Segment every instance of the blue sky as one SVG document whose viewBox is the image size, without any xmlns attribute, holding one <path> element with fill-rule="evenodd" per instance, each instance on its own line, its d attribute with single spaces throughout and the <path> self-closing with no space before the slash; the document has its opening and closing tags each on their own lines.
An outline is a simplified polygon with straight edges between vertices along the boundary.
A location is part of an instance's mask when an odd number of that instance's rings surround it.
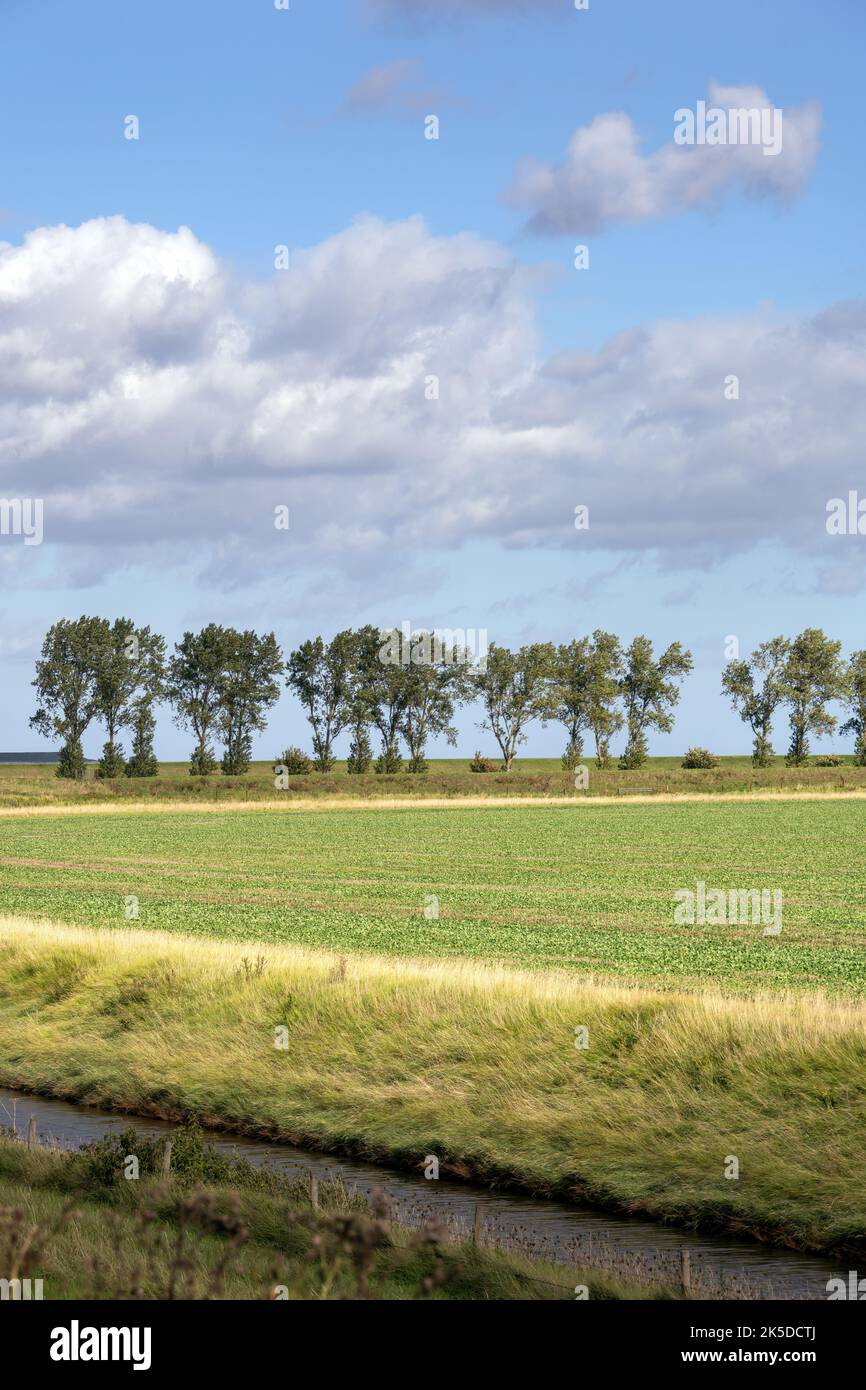
<svg viewBox="0 0 866 1390">
<path fill-rule="evenodd" d="M 129 613 L 175 637 L 210 619 L 275 629 L 283 644 L 364 621 L 486 627 L 493 641 L 561 640 L 598 626 L 687 642 L 696 655 L 675 731 L 652 750 L 677 753 L 693 742 L 744 752 L 748 738 L 717 692 L 725 635 L 752 643 L 814 623 L 862 647 L 863 537 L 826 537 L 825 500 L 866 484 L 862 465 L 864 308 L 862 59 L 866 13 L 858 3 L 728 3 L 722 8 L 594 1 L 581 13 L 565 0 L 429 5 L 359 0 L 294 0 L 286 13 L 267 0 L 214 0 L 206 6 L 0 3 L 2 37 L 0 243 L 0 495 L 45 497 L 47 538 L 39 549 L 0 536 L 0 746 L 32 748 L 30 675 L 43 630 L 57 615 Z M 759 91 L 785 115 L 786 144 L 779 158 L 722 164 L 706 149 L 665 177 L 675 111 L 707 97 L 710 84 Z M 257 752 L 304 740 L 304 721 L 286 698 Z M 598 130 L 595 163 L 566 164 L 568 143 L 577 131 Z M 613 126 L 592 123 L 622 112 L 637 151 L 625 168 Z M 267 517 L 279 501 L 293 509 L 289 542 L 279 550 Z M 189 743 L 163 715 L 157 751 L 180 758 Z M 442 398 L 426 415 L 418 396 L 428 371 L 442 378 Z M 550 197 L 538 207 L 521 160 L 545 171 Z M 591 532 L 577 537 L 569 518 L 577 502 L 591 505 Z M 561 734 L 535 729 L 529 751 L 555 753 Z M 741 400 L 722 401 L 726 373 L 740 375 Z M 466 711 L 461 752 L 483 743 Z M 590 246 L 590 270 L 573 269 L 575 244 Z M 274 271 L 276 245 L 291 248 L 291 269 Z M 440 139 L 424 140 L 424 116 L 439 116 Z M 123 138 L 126 115 L 140 118 L 140 139 Z M 635 192 L 644 170 L 653 210 Z"/>
</svg>

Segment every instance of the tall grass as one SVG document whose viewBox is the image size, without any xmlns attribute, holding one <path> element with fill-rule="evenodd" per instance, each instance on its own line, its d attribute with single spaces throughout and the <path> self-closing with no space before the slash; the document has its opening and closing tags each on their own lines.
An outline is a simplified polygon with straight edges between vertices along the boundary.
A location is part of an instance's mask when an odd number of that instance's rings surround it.
<svg viewBox="0 0 866 1390">
<path fill-rule="evenodd" d="M 0 1081 L 69 1098 L 172 1118 L 191 1112 L 207 1125 L 388 1160 L 420 1171 L 428 1154 L 438 1157 L 442 1170 L 689 1224 L 766 1236 L 802 1249 L 862 1252 L 866 1246 L 866 1160 L 862 1138 L 866 1104 L 866 1004 L 833 1002 L 819 995 L 738 998 L 621 988 L 556 973 L 530 974 L 461 962 L 404 962 L 269 945 L 255 969 L 249 963 L 263 948 L 131 931 L 98 932 L 8 919 L 0 925 Z M 575 1047 L 577 1026 L 588 1028 L 588 1048 Z M 726 1177 L 734 1157 L 740 1176 Z"/>
<path fill-rule="evenodd" d="M 584 1284 L 591 1299 L 666 1298 L 683 1296 L 675 1286 L 656 1279 L 626 1278 L 595 1270 L 573 1270 L 449 1238 L 432 1224 L 410 1233 L 391 1221 L 379 1200 L 349 1199 L 339 1184 L 322 1184 L 315 1211 L 302 1188 L 285 1180 L 267 1181 L 262 1172 L 221 1162 L 184 1129 L 175 1138 L 173 1160 L 185 1153 L 187 1162 L 173 1162 L 171 1179 L 157 1179 L 147 1161 L 147 1141 L 133 1134 L 119 1136 L 89 1152 L 70 1154 L 25 1148 L 23 1143 L 0 1137 L 0 1269 L 8 1280 L 42 1280 L 44 1299 L 177 1300 L 222 1299 L 573 1299 L 576 1280 Z M 122 1174 L 126 1155 L 142 1157 L 141 1178 L 127 1181 Z"/>
<path fill-rule="evenodd" d="M 644 768 L 626 772 L 614 765 L 599 771 L 589 755 L 583 760 L 589 769 L 589 789 L 576 793 L 573 774 L 562 769 L 559 759 L 518 759 L 511 773 L 472 774 L 467 759 L 431 759 L 426 773 L 348 776 L 343 761 L 330 773 L 291 777 L 287 789 L 276 791 L 272 762 L 255 762 L 243 777 L 190 777 L 187 764 L 166 763 L 154 779 L 97 779 L 91 769 L 80 783 L 56 778 L 54 766 L 0 764 L 0 808 L 110 805 L 115 806 L 188 802 L 200 807 L 246 803 L 286 805 L 299 799 L 316 805 L 436 800 L 545 799 L 586 800 L 640 796 L 813 794 L 866 793 L 866 768 L 857 767 L 848 759 L 838 768 L 787 768 L 781 758 L 768 769 L 753 769 L 749 757 L 724 757 L 715 769 L 682 769 L 680 758 L 650 758 Z"/>
</svg>

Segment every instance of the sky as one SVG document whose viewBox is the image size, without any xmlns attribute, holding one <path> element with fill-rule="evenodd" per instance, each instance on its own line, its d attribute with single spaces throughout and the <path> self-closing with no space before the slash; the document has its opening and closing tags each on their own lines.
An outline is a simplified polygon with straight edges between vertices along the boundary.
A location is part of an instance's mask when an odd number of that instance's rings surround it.
<svg viewBox="0 0 866 1390">
<path fill-rule="evenodd" d="M 275 632 L 286 653 L 306 637 L 366 623 L 484 630 L 494 643 L 563 642 L 598 627 L 685 645 L 695 654 L 671 734 L 651 739 L 651 752 L 674 755 L 697 743 L 724 754 L 748 751 L 749 735 L 718 690 L 726 650 L 820 625 L 849 651 L 862 647 L 866 536 L 827 534 L 827 502 L 866 489 L 863 461 L 866 408 L 862 64 L 866 11 L 860 0 L 729 0 L 723 7 L 594 0 L 320 0 L 211 0 L 205 5 L 0 0 L 0 498 L 43 500 L 43 543 L 0 533 L 0 749 L 47 748 L 31 729 L 33 664 L 50 623 L 86 612 L 148 623 L 173 641 L 210 621 Z M 679 143 L 680 116 L 708 110 L 754 109 L 767 124 L 727 143 Z M 309 739 L 302 713 L 287 692 L 254 749 L 261 758 Z M 187 757 L 191 740 L 161 711 L 156 750 L 164 759 Z M 461 754 L 495 751 L 473 708 L 459 716 Z M 533 725 L 525 753 L 553 757 L 565 742 L 563 729 Z M 84 739 L 90 757 L 103 741 L 95 726 Z M 276 507 L 289 507 L 289 529 L 274 527 Z M 589 527 L 575 529 L 575 507 L 589 508 Z"/>
</svg>

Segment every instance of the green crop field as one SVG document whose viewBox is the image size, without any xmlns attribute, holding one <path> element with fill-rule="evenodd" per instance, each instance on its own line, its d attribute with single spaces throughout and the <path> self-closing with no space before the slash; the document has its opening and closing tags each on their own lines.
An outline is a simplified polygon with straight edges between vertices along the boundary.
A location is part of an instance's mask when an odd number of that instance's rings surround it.
<svg viewBox="0 0 866 1390">
<path fill-rule="evenodd" d="M 866 885 L 863 868 L 866 803 L 802 799 L 775 802 L 663 803 L 653 805 L 476 807 L 304 811 L 174 811 L 4 817 L 0 826 L 0 913 L 101 927 L 127 926 L 256 942 L 278 942 L 408 957 L 465 957 L 685 986 L 706 981 L 727 989 L 816 988 L 862 995 L 866 976 Z M 765 937 L 760 923 L 676 925 L 673 894 L 700 881 L 709 889 L 782 891 L 782 931 Z M 138 918 L 124 916 L 131 897 L 138 899 Z"/>
</svg>

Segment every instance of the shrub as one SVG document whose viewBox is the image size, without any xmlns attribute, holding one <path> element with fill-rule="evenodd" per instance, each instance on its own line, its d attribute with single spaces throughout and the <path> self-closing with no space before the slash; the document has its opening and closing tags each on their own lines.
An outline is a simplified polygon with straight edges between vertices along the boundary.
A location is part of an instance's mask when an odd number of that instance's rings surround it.
<svg viewBox="0 0 866 1390">
<path fill-rule="evenodd" d="M 347 774 L 354 775 L 362 775 L 368 772 L 372 763 L 372 750 L 366 729 L 359 727 L 356 731 L 350 746 L 347 762 Z"/>
<path fill-rule="evenodd" d="M 403 758 L 396 746 L 389 746 L 385 745 L 375 763 L 375 773 L 380 774 L 391 774 L 399 772 L 402 766 Z"/>
<path fill-rule="evenodd" d="M 307 775 L 311 772 L 312 764 L 311 760 L 305 752 L 293 746 L 284 750 L 277 758 L 277 765 L 285 767 L 287 774 L 294 776 Z"/>
<path fill-rule="evenodd" d="M 823 755 L 815 758 L 815 767 L 838 767 L 844 765 L 845 760 L 843 757 L 834 755 Z"/>
<path fill-rule="evenodd" d="M 66 743 L 61 749 L 55 775 L 59 778 L 81 780 L 85 775 L 86 767 L 80 741 Z"/>
<path fill-rule="evenodd" d="M 564 770 L 569 771 L 574 771 L 579 764 L 581 759 L 583 750 L 581 741 L 577 740 L 569 743 L 561 759 L 561 764 Z"/>
<path fill-rule="evenodd" d="M 107 741 L 103 748 L 102 756 L 97 764 L 96 776 L 101 779 L 113 779 L 122 775 L 124 768 L 124 756 L 123 749 L 117 745 Z"/>
<path fill-rule="evenodd" d="M 700 747 L 690 747 L 683 759 L 681 766 L 687 769 L 711 769 L 719 766 L 719 759 L 708 750 Z"/>
<path fill-rule="evenodd" d="M 494 765 L 492 762 L 482 757 L 480 751 L 476 751 L 473 759 L 470 764 L 470 771 L 474 773 L 487 773 L 495 770 Z"/>
</svg>

